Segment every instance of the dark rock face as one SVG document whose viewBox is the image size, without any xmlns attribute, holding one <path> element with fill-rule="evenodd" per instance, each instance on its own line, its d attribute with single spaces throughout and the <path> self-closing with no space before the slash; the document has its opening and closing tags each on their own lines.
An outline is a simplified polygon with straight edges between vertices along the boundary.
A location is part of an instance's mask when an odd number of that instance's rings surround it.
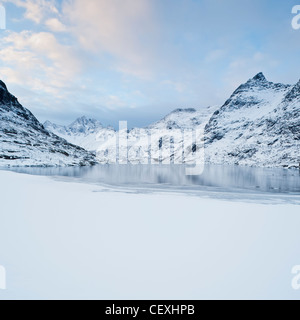
<svg viewBox="0 0 300 320">
<path fill-rule="evenodd" d="M 267 81 L 263 73 L 261 72 L 259 73 L 255 76 L 253 78 L 254 81 L 258 81 L 265 82 Z"/>
<path fill-rule="evenodd" d="M 247 165 L 270 166 L 298 166 L 300 161 L 299 143 L 300 137 L 300 82 L 293 86 L 268 82 L 263 74 L 261 72 L 253 78 L 249 80 L 238 88 L 219 110 L 213 114 L 206 127 L 206 147 L 207 161 L 213 163 L 221 163 Z"/>
<path fill-rule="evenodd" d="M 21 105 L 18 101 L 16 97 L 9 93 L 5 84 L 0 80 L 0 165 L 52 166 L 75 165 L 91 165 L 96 163 L 94 156 L 90 153 L 79 147 L 72 145 L 65 140 L 47 131 L 39 121 L 34 117 L 32 113 Z"/>
<path fill-rule="evenodd" d="M 294 86 L 292 88 L 289 92 L 285 97 L 284 102 L 288 102 L 297 101 L 295 100 L 300 101 L 300 79 L 299 82 Z"/>
</svg>

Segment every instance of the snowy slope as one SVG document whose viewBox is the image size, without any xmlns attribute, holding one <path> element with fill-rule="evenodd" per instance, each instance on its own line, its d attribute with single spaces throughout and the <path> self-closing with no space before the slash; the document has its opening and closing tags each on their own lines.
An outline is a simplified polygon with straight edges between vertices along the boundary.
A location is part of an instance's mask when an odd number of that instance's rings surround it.
<svg viewBox="0 0 300 320">
<path fill-rule="evenodd" d="M 72 145 L 65 140 L 46 130 L 40 122 L 35 118 L 31 112 L 23 107 L 14 96 L 9 93 L 5 84 L 0 80 L 0 166 L 5 166 L 9 165 L 16 166 L 53 166 L 76 165 L 88 165 L 95 164 L 96 160 L 92 154 L 77 146 Z"/>
<path fill-rule="evenodd" d="M 0 263 L 7 269 L 7 290 L 0 290 L 0 299 L 147 299 L 280 299 L 299 299 L 299 292 L 292 289 L 291 282 L 295 275 L 291 274 L 292 267 L 299 262 L 300 224 L 299 205 L 284 201 L 284 196 L 272 195 L 269 201 L 264 200 L 265 195 L 256 196 L 254 201 L 241 200 L 240 194 L 228 193 L 228 200 L 211 193 L 195 196 L 174 193 L 136 192 L 92 184 L 76 183 L 77 179 L 69 178 L 64 182 L 43 177 L 0 171 L 1 210 L 0 215 Z"/>
<path fill-rule="evenodd" d="M 175 110 L 169 114 L 161 120 L 147 127 L 149 129 L 169 129 L 167 130 L 176 129 L 192 129 L 203 124 L 205 122 L 209 120 L 213 113 L 218 107 L 214 107 L 210 106 L 197 111 L 197 110 L 191 108 L 189 109 L 179 109 Z"/>
<path fill-rule="evenodd" d="M 206 152 L 206 161 L 210 163 L 267 166 L 298 166 L 300 159 L 299 149 L 300 133 L 300 82 L 294 86 L 281 84 L 277 84 L 267 81 L 263 74 L 260 73 L 239 87 L 218 111 L 216 111 L 206 127 L 206 136 L 205 140 Z"/>
</svg>

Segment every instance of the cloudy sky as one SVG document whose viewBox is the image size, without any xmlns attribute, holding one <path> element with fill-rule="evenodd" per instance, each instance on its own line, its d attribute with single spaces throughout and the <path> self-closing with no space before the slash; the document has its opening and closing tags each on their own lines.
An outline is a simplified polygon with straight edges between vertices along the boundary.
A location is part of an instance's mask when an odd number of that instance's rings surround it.
<svg viewBox="0 0 300 320">
<path fill-rule="evenodd" d="M 299 3 L 291 0 L 4 0 L 0 1 L 7 11 L 7 30 L 0 30 L 0 79 L 6 82 L 11 92 L 42 121 L 50 120 L 60 124 L 67 124 L 79 116 L 85 115 L 96 118 L 106 124 L 116 125 L 119 120 L 129 120 L 129 126 L 146 125 L 178 107 L 192 107 L 199 108 L 209 105 L 221 105 L 238 85 L 262 70 L 268 79 L 275 82 L 296 83 L 299 79 L 300 30 L 295 30 L 291 27 L 292 7 Z"/>
</svg>

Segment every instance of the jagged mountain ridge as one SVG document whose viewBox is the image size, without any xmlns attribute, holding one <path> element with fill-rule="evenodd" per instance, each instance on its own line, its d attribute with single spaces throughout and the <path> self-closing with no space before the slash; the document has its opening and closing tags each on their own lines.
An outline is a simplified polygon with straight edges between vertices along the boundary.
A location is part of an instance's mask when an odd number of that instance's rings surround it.
<svg viewBox="0 0 300 320">
<path fill-rule="evenodd" d="M 155 161 L 159 161 L 157 154 L 160 153 L 161 160 L 169 158 L 168 151 L 161 147 L 161 141 L 168 139 L 171 130 L 195 129 L 205 124 L 205 159 L 206 163 L 223 164 L 231 164 L 261 166 L 284 166 L 289 167 L 298 166 L 299 162 L 300 120 L 300 80 L 295 86 L 269 82 L 262 73 L 260 73 L 237 88 L 222 107 L 212 107 L 200 110 L 190 109 L 178 109 L 168 115 L 161 120 L 145 128 L 136 128 L 129 131 L 128 136 L 128 161 L 135 163 L 147 163 L 150 151 L 148 145 L 149 141 L 148 136 L 151 131 L 155 132 L 152 137 L 152 157 Z M 90 150 L 97 150 L 97 158 L 101 163 L 114 162 L 116 155 L 114 150 L 116 143 L 116 133 L 111 131 L 108 136 L 104 127 L 104 131 L 92 139 L 98 143 L 92 142 L 88 145 L 85 141 L 73 140 L 73 134 L 68 137 L 65 133 L 63 137 Z M 195 146 L 189 146 L 185 151 L 186 155 L 190 155 Z M 173 154 L 173 158 L 180 158 L 180 147 L 176 156 L 176 145 Z M 182 142 L 181 135 L 177 133 L 176 141 L 179 146 Z M 89 139 L 90 134 L 85 134 L 85 140 Z M 199 142 L 204 137 L 197 137 Z"/>
<path fill-rule="evenodd" d="M 98 120 L 94 119 L 86 118 L 88 117 L 84 116 L 80 118 L 79 118 L 71 124 L 69 126 L 65 126 L 57 125 L 48 121 L 45 122 L 44 125 L 45 128 L 51 130 L 52 132 L 55 131 L 60 132 L 58 133 L 67 135 L 78 134 L 90 134 L 95 132 L 103 128 L 103 126 Z"/>
<path fill-rule="evenodd" d="M 154 162 L 168 160 L 169 154 L 162 141 L 169 139 L 171 130 L 178 132 L 174 140 L 179 146 L 182 142 L 181 129 L 194 129 L 205 125 L 205 146 L 206 162 L 220 164 L 232 164 L 262 166 L 285 166 L 290 167 L 299 165 L 300 117 L 300 81 L 294 86 L 269 82 L 261 72 L 235 90 L 232 95 L 221 108 L 208 108 L 197 111 L 193 109 L 178 109 L 171 113 L 161 120 L 145 128 L 136 128 L 128 131 L 128 161 L 135 163 L 147 163 L 151 151 Z M 73 144 L 79 145 L 91 151 L 97 151 L 97 159 L 102 163 L 114 163 L 116 159 L 115 149 L 117 134 L 113 128 L 105 128 L 99 121 L 82 117 L 67 127 L 59 126 L 47 122 L 43 127 L 30 111 L 22 107 L 16 98 L 8 92 L 5 84 L 1 80 L 0 85 L 0 164 L 19 165 L 82 165 L 95 163 L 94 156 Z M 174 160 L 181 158 L 180 147 L 177 154 L 175 144 L 172 156 Z M 191 145 L 186 147 L 185 154 L 190 155 L 195 147 Z M 152 132 L 152 148 L 150 151 L 148 135 Z M 67 139 L 69 143 L 57 136 Z"/>
<path fill-rule="evenodd" d="M 278 84 L 267 81 L 264 74 L 260 73 L 253 78 L 249 80 L 238 88 L 219 110 L 217 110 L 211 118 L 206 127 L 205 133 L 206 161 L 210 163 L 221 164 L 231 164 L 261 166 L 283 166 L 290 167 L 299 165 L 300 160 L 299 156 L 300 126 L 300 81 L 295 86 L 290 85 Z"/>
<path fill-rule="evenodd" d="M 54 124 L 49 121 L 44 122 L 44 127 L 48 130 L 65 139 L 73 144 L 78 145 L 87 150 L 95 152 L 106 141 L 112 138 L 115 134 L 115 130 L 111 127 L 104 127 L 99 121 L 95 119 L 91 119 L 84 116 L 79 118 L 72 123 L 68 126 L 63 126 Z"/>
<path fill-rule="evenodd" d="M 0 81 L 0 166 L 55 166 L 78 165 L 91 165 L 96 163 L 95 156 L 78 146 L 73 145 L 60 137 L 46 130 L 43 126 L 28 109 L 24 108 L 18 101 L 16 97 L 9 92 L 4 82 Z"/>
</svg>

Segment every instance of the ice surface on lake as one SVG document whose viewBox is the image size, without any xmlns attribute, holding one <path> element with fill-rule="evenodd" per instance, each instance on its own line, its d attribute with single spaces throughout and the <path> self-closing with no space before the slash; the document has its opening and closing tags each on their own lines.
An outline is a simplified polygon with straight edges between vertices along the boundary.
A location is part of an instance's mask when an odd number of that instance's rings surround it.
<svg viewBox="0 0 300 320">
<path fill-rule="evenodd" d="M 143 190 L 164 189 L 168 191 L 194 192 L 201 191 L 222 191 L 243 193 L 251 191 L 257 193 L 300 194 L 300 171 L 296 169 L 261 168 L 230 166 L 206 165 L 203 174 L 198 176 L 186 176 L 186 166 L 180 165 L 99 165 L 92 167 L 48 168 L 13 168 L 12 170 L 17 172 L 38 175 L 67 177 L 78 181 L 121 188 L 131 188 L 139 190 Z"/>
</svg>

